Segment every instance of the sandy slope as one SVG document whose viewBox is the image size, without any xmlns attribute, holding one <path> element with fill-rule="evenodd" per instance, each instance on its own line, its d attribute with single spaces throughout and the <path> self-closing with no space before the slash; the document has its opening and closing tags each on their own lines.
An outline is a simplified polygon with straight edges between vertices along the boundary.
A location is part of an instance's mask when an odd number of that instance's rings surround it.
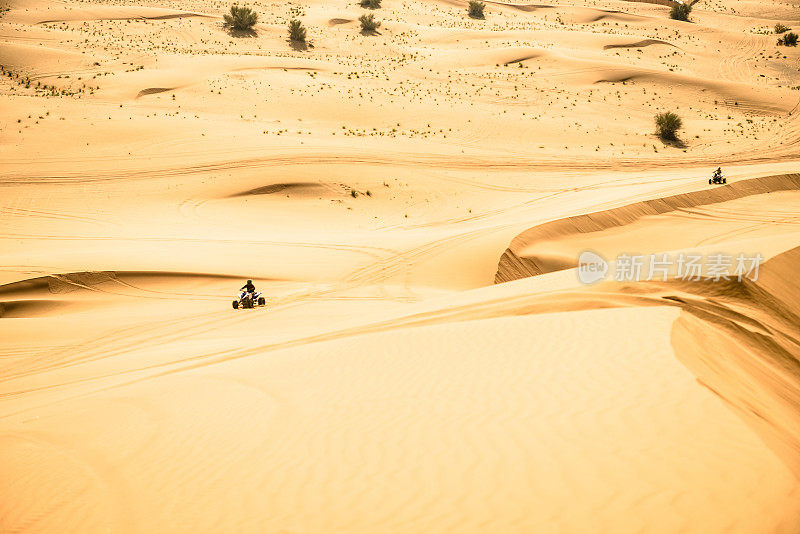
<svg viewBox="0 0 800 534">
<path fill-rule="evenodd" d="M 612 260 L 620 254 L 646 250 L 651 254 L 688 249 L 706 249 L 712 254 L 715 247 L 732 245 L 742 241 L 755 241 L 756 252 L 767 253 L 760 238 L 786 234 L 792 239 L 800 232 L 800 220 L 796 207 L 800 198 L 800 174 L 765 177 L 740 181 L 728 187 L 703 190 L 650 200 L 612 209 L 549 222 L 527 230 L 515 238 L 500 260 L 494 281 L 502 282 L 577 266 L 580 253 L 590 249 Z M 738 248 L 740 252 L 751 252 L 751 248 Z"/>
<path fill-rule="evenodd" d="M 800 27 L 800 16 L 790 0 L 697 2 L 689 24 L 669 20 L 667 7 L 649 2 L 569 0 L 554 5 L 487 3 L 485 20 L 469 19 L 462 0 L 383 1 L 378 34 L 359 34 L 356 3 L 254 4 L 261 18 L 253 35 L 231 35 L 220 25 L 224 5 L 201 0 L 135 2 L 4 0 L 0 10 L 0 532 L 796 532 L 800 521 L 800 292 L 799 49 L 775 47 L 774 23 Z M 756 282 L 578 282 L 574 266 L 585 248 L 612 258 L 621 253 L 759 252 L 767 259 Z M 685 121 L 680 143 L 665 144 L 652 134 L 653 114 L 675 109 Z M 232 311 L 229 300 L 248 276 L 268 295 L 268 308 Z M 297 16 L 309 27 L 310 47 L 287 43 L 285 24 Z M 706 177 L 722 164 L 730 184 L 710 188 Z"/>
</svg>

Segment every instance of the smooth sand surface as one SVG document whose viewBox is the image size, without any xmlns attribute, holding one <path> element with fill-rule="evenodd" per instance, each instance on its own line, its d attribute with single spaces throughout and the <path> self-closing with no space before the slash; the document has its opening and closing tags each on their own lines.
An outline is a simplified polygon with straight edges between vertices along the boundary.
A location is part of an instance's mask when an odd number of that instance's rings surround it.
<svg viewBox="0 0 800 534">
<path fill-rule="evenodd" d="M 485 20 L 470 19 L 463 0 L 385 1 L 373 14 L 383 23 L 375 34 L 360 33 L 358 4 L 319 2 L 253 4 L 260 17 L 253 33 L 231 34 L 221 23 L 228 5 L 200 0 L 135 2 L 3 0 L 0 8 L 0 532 L 269 532 L 798 533 L 800 506 L 800 48 L 776 47 L 775 22 L 800 29 L 800 12 L 790 0 L 697 2 L 688 23 L 669 20 L 669 7 L 651 2 L 570 0 L 548 5 L 487 2 Z M 766 260 L 756 281 L 607 281 L 589 286 L 578 282 L 577 256 L 587 248 L 601 254 L 760 253 Z M 653 134 L 653 115 L 667 109 L 683 116 L 679 142 L 664 143 Z M 232 310 L 231 299 L 247 278 L 253 278 L 269 305 L 253 310 Z M 287 41 L 286 23 L 297 16 L 309 28 L 307 46 Z M 729 179 L 723 187 L 706 183 L 719 164 Z"/>
</svg>

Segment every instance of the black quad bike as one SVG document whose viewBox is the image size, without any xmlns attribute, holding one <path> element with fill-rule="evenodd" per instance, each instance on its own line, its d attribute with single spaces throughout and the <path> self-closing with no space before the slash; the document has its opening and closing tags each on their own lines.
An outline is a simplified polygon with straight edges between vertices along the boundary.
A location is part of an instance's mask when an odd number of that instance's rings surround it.
<svg viewBox="0 0 800 534">
<path fill-rule="evenodd" d="M 709 184 L 725 184 L 726 182 L 726 178 L 720 173 L 714 173 L 714 175 L 709 180 Z"/>
<path fill-rule="evenodd" d="M 254 308 L 257 306 L 265 306 L 266 302 L 265 297 L 261 296 L 261 292 L 250 293 L 246 291 L 242 291 L 239 295 L 237 299 L 232 302 L 233 309 L 246 308 Z"/>
</svg>

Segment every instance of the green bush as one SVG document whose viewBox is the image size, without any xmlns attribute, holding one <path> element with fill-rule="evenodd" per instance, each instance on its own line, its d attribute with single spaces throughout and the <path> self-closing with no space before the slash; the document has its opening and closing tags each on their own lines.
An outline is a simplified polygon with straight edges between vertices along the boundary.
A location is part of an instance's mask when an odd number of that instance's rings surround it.
<svg viewBox="0 0 800 534">
<path fill-rule="evenodd" d="M 381 7 L 381 0 L 360 0 L 360 1 L 359 5 L 364 8 L 373 9 L 377 9 Z"/>
<path fill-rule="evenodd" d="M 673 20 L 688 21 L 689 19 L 689 15 L 692 9 L 690 5 L 684 3 L 674 4 L 670 12 L 670 18 L 675 19 Z"/>
<path fill-rule="evenodd" d="M 230 13 L 223 16 L 224 24 L 236 30 L 244 31 L 249 30 L 257 23 L 258 17 L 256 13 L 249 7 L 240 7 L 234 4 L 230 9 Z"/>
<path fill-rule="evenodd" d="M 656 133 L 660 138 L 670 140 L 677 140 L 676 132 L 682 128 L 682 120 L 678 115 L 672 112 L 663 112 L 665 113 L 660 113 L 655 116 L 656 129 Z"/>
<path fill-rule="evenodd" d="M 777 23 L 774 28 L 775 35 L 776 34 L 781 34 L 787 32 L 790 28 L 780 23 Z"/>
<path fill-rule="evenodd" d="M 798 40 L 798 35 L 792 32 L 788 32 L 783 37 L 778 39 L 777 44 L 785 46 L 797 46 Z"/>
<path fill-rule="evenodd" d="M 381 24 L 381 22 L 374 19 L 374 14 L 365 14 L 360 16 L 359 21 L 360 21 L 362 30 L 368 32 L 372 32 L 376 30 Z"/>
<path fill-rule="evenodd" d="M 305 28 L 302 24 L 300 20 L 295 19 L 290 21 L 288 28 L 289 28 L 289 34 L 290 40 L 298 42 L 305 42 L 307 33 Z"/>
<path fill-rule="evenodd" d="M 468 9 L 468 13 L 471 18 L 480 19 L 484 19 L 484 12 L 485 4 L 479 0 L 469 0 Z"/>
</svg>

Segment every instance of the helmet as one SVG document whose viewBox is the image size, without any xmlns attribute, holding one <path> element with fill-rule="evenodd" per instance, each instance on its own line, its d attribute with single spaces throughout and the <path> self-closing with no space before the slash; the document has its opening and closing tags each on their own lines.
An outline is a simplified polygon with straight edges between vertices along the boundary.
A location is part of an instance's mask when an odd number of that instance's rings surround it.
<svg viewBox="0 0 800 534">
<path fill-rule="evenodd" d="M 252 284 L 252 280 L 250 279 L 248 279 L 247 282 L 248 284 Z"/>
</svg>

